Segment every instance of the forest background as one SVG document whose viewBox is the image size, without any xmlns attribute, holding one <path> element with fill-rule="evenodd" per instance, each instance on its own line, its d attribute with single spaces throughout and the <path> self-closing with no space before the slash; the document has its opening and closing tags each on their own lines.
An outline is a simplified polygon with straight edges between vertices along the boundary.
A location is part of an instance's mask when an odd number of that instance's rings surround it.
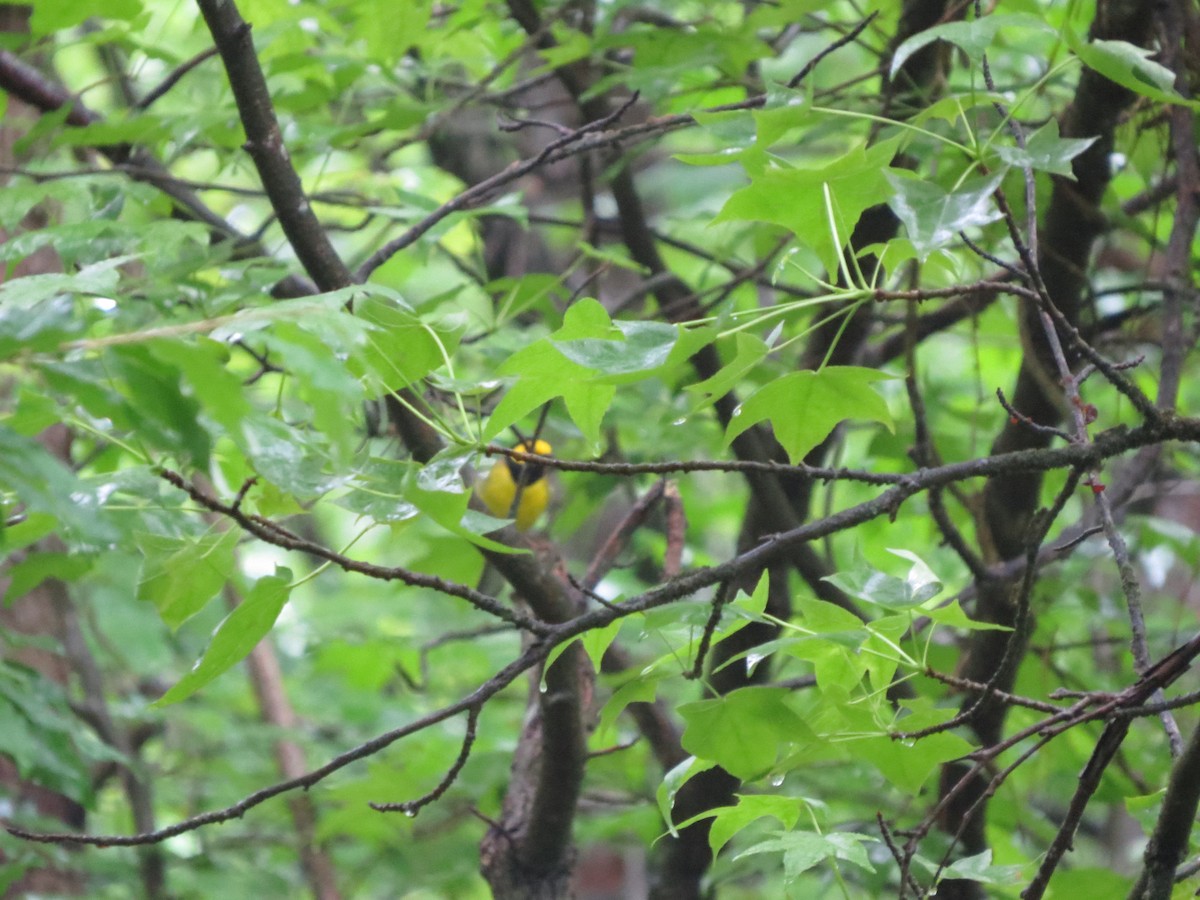
<svg viewBox="0 0 1200 900">
<path fill-rule="evenodd" d="M 0 6 L 0 255 L 0 587 L 0 883 L 8 895 L 420 897 L 1191 897 L 1200 868 L 1192 827 L 1200 794 L 1197 591 L 1196 246 L 1200 10 L 1187 0 L 643 2 L 200 0 L 49 1 Z M 470 484 L 506 456 L 550 472 L 552 508 L 528 533 L 486 514 Z M 512 456 L 519 438 L 552 444 L 552 458 Z"/>
</svg>

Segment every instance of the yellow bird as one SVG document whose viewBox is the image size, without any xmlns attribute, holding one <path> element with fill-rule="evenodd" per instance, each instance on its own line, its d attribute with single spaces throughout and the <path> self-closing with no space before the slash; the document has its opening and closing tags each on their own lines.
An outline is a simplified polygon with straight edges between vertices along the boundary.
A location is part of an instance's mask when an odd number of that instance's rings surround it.
<svg viewBox="0 0 1200 900">
<path fill-rule="evenodd" d="M 507 456 L 496 460 L 488 475 L 477 488 L 477 493 L 493 516 L 500 518 L 513 517 L 519 531 L 528 531 L 545 510 L 550 500 L 550 489 L 545 466 L 535 463 L 519 461 Z M 548 456 L 552 453 L 551 445 L 544 440 L 535 440 L 531 449 L 526 443 L 519 443 L 514 449 L 519 452 Z M 512 506 L 517 499 L 518 485 L 522 485 L 515 511 Z"/>
</svg>

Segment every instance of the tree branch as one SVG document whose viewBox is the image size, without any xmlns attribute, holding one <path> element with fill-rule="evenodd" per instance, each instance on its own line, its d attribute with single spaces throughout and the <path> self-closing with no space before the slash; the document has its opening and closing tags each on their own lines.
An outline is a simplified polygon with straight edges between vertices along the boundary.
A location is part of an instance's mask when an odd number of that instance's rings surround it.
<svg viewBox="0 0 1200 900">
<path fill-rule="evenodd" d="M 196 0 L 223 61 L 247 137 L 246 149 L 254 162 L 267 195 L 291 246 L 308 274 L 323 292 L 350 286 L 354 281 L 315 215 L 284 144 L 268 88 L 253 45 L 250 26 L 242 19 L 234 0 Z"/>
</svg>

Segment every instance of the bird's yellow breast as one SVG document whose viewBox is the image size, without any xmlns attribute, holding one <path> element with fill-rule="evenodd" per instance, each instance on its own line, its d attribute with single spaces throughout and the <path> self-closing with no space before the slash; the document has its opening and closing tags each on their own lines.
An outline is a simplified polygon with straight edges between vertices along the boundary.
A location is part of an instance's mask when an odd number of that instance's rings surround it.
<svg viewBox="0 0 1200 900">
<path fill-rule="evenodd" d="M 485 479 L 477 488 L 477 492 L 491 514 L 499 518 L 514 517 L 517 528 L 522 531 L 528 530 L 546 509 L 550 498 L 550 488 L 544 467 L 534 463 L 527 463 L 504 457 L 496 460 Z M 523 443 L 514 448 L 520 452 L 531 452 L 541 455 L 550 455 L 552 447 L 546 442 L 538 439 L 530 450 Z M 522 484 L 519 501 L 514 511 L 513 504 L 517 497 L 518 484 Z"/>
</svg>

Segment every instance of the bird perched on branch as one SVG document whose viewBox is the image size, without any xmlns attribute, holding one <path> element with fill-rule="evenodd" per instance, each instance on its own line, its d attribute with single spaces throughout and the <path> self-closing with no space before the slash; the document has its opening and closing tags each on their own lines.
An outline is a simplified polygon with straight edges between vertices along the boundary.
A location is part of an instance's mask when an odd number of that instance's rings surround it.
<svg viewBox="0 0 1200 900">
<path fill-rule="evenodd" d="M 545 466 L 534 462 L 525 462 L 506 456 L 496 460 L 488 474 L 476 490 L 492 515 L 501 518 L 513 517 L 519 531 L 528 531 L 546 509 L 550 499 L 550 488 Z M 549 456 L 552 452 L 551 444 L 539 439 L 530 443 L 520 442 L 514 449 L 518 452 Z"/>
</svg>

